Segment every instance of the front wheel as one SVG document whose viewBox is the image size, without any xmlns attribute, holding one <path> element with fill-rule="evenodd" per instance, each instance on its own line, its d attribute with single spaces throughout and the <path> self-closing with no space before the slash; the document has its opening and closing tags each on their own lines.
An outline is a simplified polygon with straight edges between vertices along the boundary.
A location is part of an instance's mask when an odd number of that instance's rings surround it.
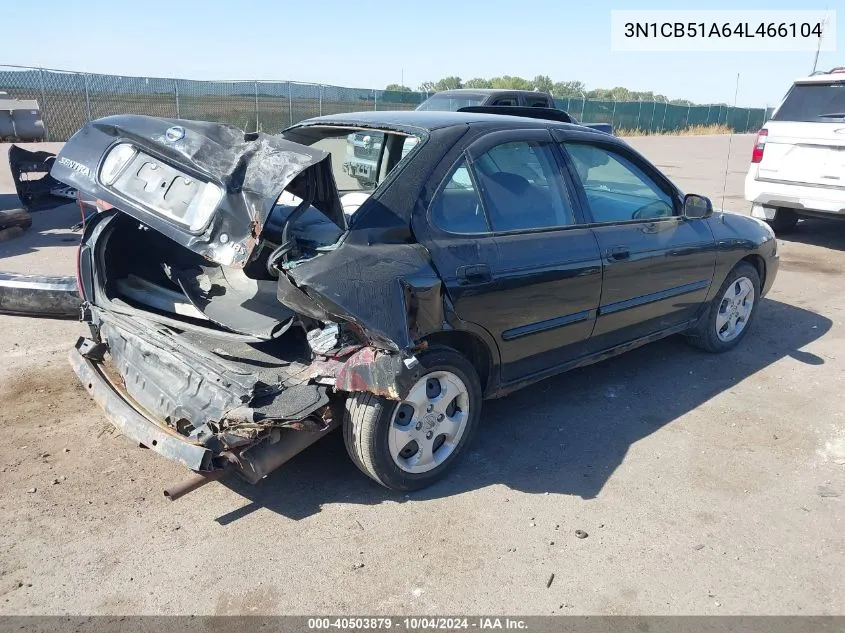
<svg viewBox="0 0 845 633">
<path fill-rule="evenodd" d="M 691 343 L 700 348 L 713 353 L 725 352 L 734 347 L 746 336 L 761 293 L 761 281 L 757 268 L 744 261 L 739 263 L 730 271 L 715 297 L 708 305 L 705 312 L 688 336 Z"/>
<path fill-rule="evenodd" d="M 450 348 L 434 348 L 417 357 L 426 371 L 410 390 L 405 400 L 399 402 L 364 392 L 352 393 L 347 400 L 343 432 L 347 451 L 358 468 L 377 482 L 390 489 L 408 491 L 426 487 L 444 475 L 470 440 L 478 423 L 482 399 L 480 382 L 473 366 L 465 357 Z"/>
</svg>

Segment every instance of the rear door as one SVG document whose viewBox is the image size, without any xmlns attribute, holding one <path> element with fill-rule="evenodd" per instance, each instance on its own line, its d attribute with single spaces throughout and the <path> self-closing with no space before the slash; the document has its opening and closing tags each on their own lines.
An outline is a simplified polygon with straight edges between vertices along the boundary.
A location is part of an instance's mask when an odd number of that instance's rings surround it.
<svg viewBox="0 0 845 633">
<path fill-rule="evenodd" d="M 845 74 L 840 80 L 820 82 L 811 80 L 796 83 L 766 125 L 766 149 L 758 166 L 757 179 L 798 184 L 835 187 L 845 187 Z"/>
<path fill-rule="evenodd" d="M 471 144 L 431 204 L 430 221 L 436 232 L 436 246 L 430 250 L 459 317 L 482 327 L 493 336 L 500 350 L 502 380 L 507 381 L 537 374 L 581 355 L 594 326 L 601 289 L 601 261 L 595 238 L 585 225 L 578 205 L 561 170 L 558 151 L 547 129 L 494 132 Z"/>
<path fill-rule="evenodd" d="M 580 185 L 580 192 L 591 216 L 592 228 L 600 250 L 603 264 L 602 292 L 596 325 L 590 345 L 591 351 L 605 349 L 685 323 L 694 317 L 705 299 L 714 274 L 715 258 L 715 240 L 707 221 L 687 220 L 680 215 L 680 196 L 671 184 L 656 170 L 634 152 L 620 145 L 585 139 L 563 143 L 570 166 Z"/>
</svg>

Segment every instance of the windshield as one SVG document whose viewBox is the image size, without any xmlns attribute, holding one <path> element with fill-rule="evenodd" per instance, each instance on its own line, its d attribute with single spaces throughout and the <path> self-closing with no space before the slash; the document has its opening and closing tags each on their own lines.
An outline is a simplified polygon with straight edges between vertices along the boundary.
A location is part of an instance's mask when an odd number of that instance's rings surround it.
<svg viewBox="0 0 845 633">
<path fill-rule="evenodd" d="M 845 81 L 838 82 L 813 84 L 797 84 L 793 86 L 783 103 L 773 116 L 771 120 L 778 121 L 816 122 L 832 121 L 845 118 Z"/>
<path fill-rule="evenodd" d="M 417 137 L 393 131 L 382 131 L 370 129 L 348 128 L 321 126 L 306 126 L 286 131 L 283 135 L 285 139 L 322 150 L 330 154 L 333 174 L 339 193 L 344 194 L 364 193 L 369 194 L 380 184 L 399 162 L 415 148 L 421 139 Z M 352 196 L 356 200 L 361 197 Z"/>
<path fill-rule="evenodd" d="M 477 94 L 462 95 L 458 96 L 452 95 L 435 94 L 418 106 L 417 110 L 434 111 L 456 111 L 461 108 L 465 107 L 481 105 L 484 100 L 485 96 Z"/>
</svg>

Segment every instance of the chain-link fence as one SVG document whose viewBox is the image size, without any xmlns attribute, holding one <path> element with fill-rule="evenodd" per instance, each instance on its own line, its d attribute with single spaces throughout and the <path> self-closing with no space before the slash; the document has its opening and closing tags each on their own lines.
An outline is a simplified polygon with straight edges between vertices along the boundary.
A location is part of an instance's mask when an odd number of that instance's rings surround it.
<svg viewBox="0 0 845 633">
<path fill-rule="evenodd" d="M 299 121 L 324 114 L 379 110 L 412 110 L 427 97 L 426 93 L 351 88 L 287 81 L 205 81 L 108 75 L 0 65 L 0 89 L 16 99 L 36 99 L 40 106 L 46 132 L 46 141 L 65 141 L 87 121 L 112 114 L 131 113 L 229 123 L 245 130 L 277 133 Z M 749 109 L 717 105 L 682 106 L 659 102 L 596 101 L 582 97 L 556 98 L 557 105 L 583 122 L 610 122 L 615 128 L 649 133 L 679 131 L 698 125 L 724 125 L 737 132 L 754 131 L 763 125 L 769 113 L 766 108 Z"/>
</svg>

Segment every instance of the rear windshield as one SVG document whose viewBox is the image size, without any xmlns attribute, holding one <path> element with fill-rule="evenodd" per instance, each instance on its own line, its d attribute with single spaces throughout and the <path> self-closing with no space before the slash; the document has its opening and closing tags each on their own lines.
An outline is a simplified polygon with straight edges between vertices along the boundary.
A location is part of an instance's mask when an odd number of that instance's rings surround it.
<svg viewBox="0 0 845 633">
<path fill-rule="evenodd" d="M 820 122 L 836 120 L 845 118 L 845 81 L 820 84 L 797 84 L 792 87 L 785 100 L 771 119 L 778 121 Z"/>
<path fill-rule="evenodd" d="M 463 95 L 459 96 L 439 95 L 434 95 L 418 106 L 417 110 L 436 111 L 456 111 L 461 108 L 465 107 L 481 105 L 485 97 L 484 95 Z"/>
</svg>

